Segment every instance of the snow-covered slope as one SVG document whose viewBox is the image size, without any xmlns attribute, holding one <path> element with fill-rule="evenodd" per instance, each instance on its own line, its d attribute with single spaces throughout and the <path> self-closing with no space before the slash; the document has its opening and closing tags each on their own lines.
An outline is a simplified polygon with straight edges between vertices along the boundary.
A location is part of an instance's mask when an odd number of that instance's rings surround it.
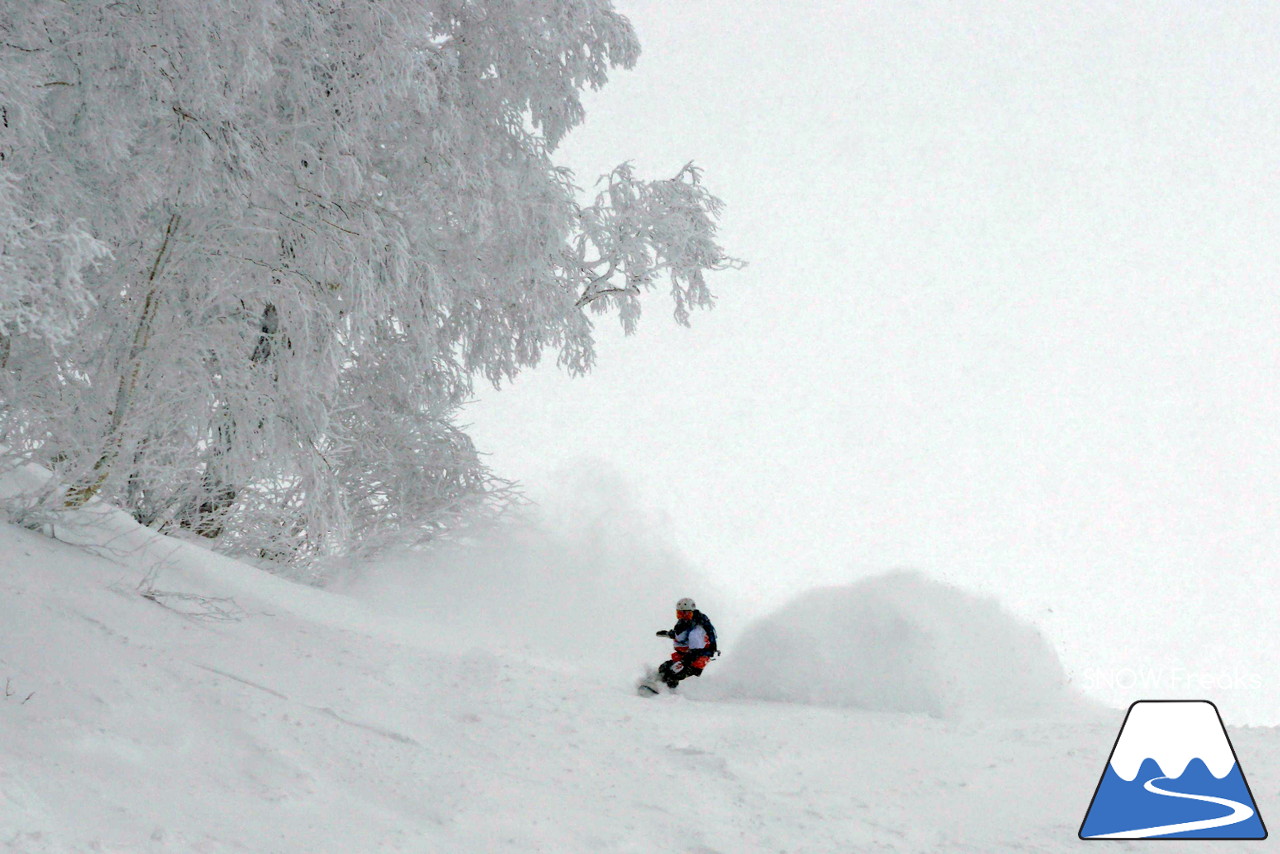
<svg viewBox="0 0 1280 854">
<path fill-rule="evenodd" d="M 115 514 L 101 511 L 57 532 L 80 547 L 8 525 L 0 526 L 0 684 L 0 849 L 23 852 L 471 852 L 1058 851 L 1079 846 L 1075 835 L 1124 713 L 1091 714 L 1074 705 L 1036 718 L 954 717 L 716 697 L 714 672 L 685 696 L 642 699 L 632 693 L 635 672 L 601 667 L 579 655 L 526 654 L 494 629 L 466 634 L 343 595 L 297 586 L 187 544 L 157 538 Z M 1231 731 L 1264 819 L 1280 793 L 1280 740 L 1274 730 Z M 730 669 L 732 651 L 715 666 Z"/>
</svg>

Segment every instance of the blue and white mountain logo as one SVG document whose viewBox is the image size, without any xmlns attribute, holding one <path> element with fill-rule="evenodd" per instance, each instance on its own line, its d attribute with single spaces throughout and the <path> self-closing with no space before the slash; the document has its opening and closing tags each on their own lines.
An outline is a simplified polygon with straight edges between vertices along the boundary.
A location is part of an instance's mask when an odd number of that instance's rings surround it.
<svg viewBox="0 0 1280 854">
<path fill-rule="evenodd" d="M 1267 833 L 1215 705 L 1208 701 L 1139 701 L 1131 705 L 1078 835 L 1083 839 L 1266 839 Z"/>
</svg>

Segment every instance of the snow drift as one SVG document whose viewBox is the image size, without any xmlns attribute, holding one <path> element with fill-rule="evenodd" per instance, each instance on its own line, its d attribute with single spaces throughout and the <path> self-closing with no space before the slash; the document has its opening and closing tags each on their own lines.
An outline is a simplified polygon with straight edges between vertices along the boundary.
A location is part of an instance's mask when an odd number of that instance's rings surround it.
<svg viewBox="0 0 1280 854">
<path fill-rule="evenodd" d="M 852 707 L 883 711 L 924 713 L 944 718 L 1052 713 L 1076 702 L 1066 688 L 1066 678 L 1055 653 L 1037 630 L 1006 612 L 995 600 L 978 597 L 915 572 L 895 572 L 844 586 L 817 589 L 804 594 L 771 615 L 749 625 L 721 661 L 712 693 L 721 696 Z"/>
</svg>

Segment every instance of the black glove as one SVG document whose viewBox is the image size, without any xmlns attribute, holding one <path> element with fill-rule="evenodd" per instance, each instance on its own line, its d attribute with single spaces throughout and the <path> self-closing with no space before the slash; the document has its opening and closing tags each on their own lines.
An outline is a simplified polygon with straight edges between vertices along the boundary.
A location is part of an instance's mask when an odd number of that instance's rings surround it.
<svg viewBox="0 0 1280 854">
<path fill-rule="evenodd" d="M 663 637 L 671 638 L 673 633 L 669 630 L 660 630 L 656 632 L 656 636 Z"/>
</svg>

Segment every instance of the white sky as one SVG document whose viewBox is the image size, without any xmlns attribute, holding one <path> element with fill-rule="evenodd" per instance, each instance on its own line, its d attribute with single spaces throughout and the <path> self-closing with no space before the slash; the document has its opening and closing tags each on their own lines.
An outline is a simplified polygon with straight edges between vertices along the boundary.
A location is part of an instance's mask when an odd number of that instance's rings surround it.
<svg viewBox="0 0 1280 854">
<path fill-rule="evenodd" d="M 601 319 L 599 366 L 590 377 L 571 381 L 548 365 L 499 393 L 486 389 L 464 417 L 498 472 L 522 480 L 534 497 L 555 492 L 558 472 L 590 462 L 621 474 L 647 505 L 670 517 L 668 536 L 694 562 L 760 606 L 809 587 L 906 565 L 999 597 L 1043 628 L 1079 681 L 1182 666 L 1164 694 L 1215 699 L 1227 720 L 1280 721 L 1280 666 L 1275 663 L 1280 551 L 1280 344 L 1280 233 L 1280 7 L 1272 3 L 880 3 L 619 0 L 645 48 L 636 71 L 616 73 L 560 155 L 584 183 L 628 158 L 645 175 L 664 178 L 692 159 L 727 205 L 722 242 L 752 266 L 713 277 L 720 304 L 685 330 L 673 324 L 665 294 L 651 294 L 638 335 L 626 340 Z M 1117 703 L 1161 693 L 1136 689 L 1110 693 Z M 1227 680 L 1202 691 L 1195 679 Z"/>
</svg>

